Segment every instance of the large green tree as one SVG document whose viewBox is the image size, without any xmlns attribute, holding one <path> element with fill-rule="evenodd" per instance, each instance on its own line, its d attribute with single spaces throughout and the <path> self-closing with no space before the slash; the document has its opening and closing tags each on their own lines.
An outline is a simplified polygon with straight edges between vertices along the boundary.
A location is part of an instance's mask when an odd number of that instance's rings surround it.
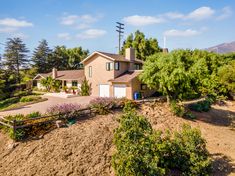
<svg viewBox="0 0 235 176">
<path fill-rule="evenodd" d="M 47 41 L 43 39 L 43 40 L 40 41 L 38 47 L 34 50 L 32 58 L 33 66 L 37 71 L 37 72 L 42 73 L 48 72 L 49 70 L 48 71 L 48 66 L 47 62 L 48 60 L 48 56 L 49 58 L 52 52 L 53 51 L 49 48 L 48 43 Z"/>
<path fill-rule="evenodd" d="M 121 52 L 121 54 L 123 54 L 125 53 L 125 49 L 131 47 L 135 49 L 136 53 L 136 58 L 138 59 L 145 60 L 147 56 L 149 56 L 162 51 L 163 50 L 159 47 L 157 39 L 153 38 L 149 38 L 149 39 L 145 37 L 144 33 L 143 33 L 138 30 L 133 34 L 131 33 L 124 42 L 123 45 Z"/>
<path fill-rule="evenodd" d="M 4 63 L 8 70 L 11 70 L 15 77 L 17 83 L 20 83 L 21 80 L 20 71 L 21 68 L 26 68 L 29 64 L 28 56 L 27 55 L 29 51 L 26 47 L 26 46 L 20 38 L 8 38 L 6 44 L 4 56 Z"/>
<path fill-rule="evenodd" d="M 234 58 L 232 54 L 228 55 L 222 55 L 205 51 L 199 50 L 175 50 L 170 53 L 166 54 L 162 53 L 153 55 L 148 58 L 145 63 L 143 68 L 144 70 L 140 76 L 140 79 L 144 82 L 150 87 L 155 89 L 161 92 L 167 96 L 169 100 L 178 100 L 194 98 L 202 96 L 212 95 L 216 97 L 225 96 L 228 94 L 228 90 L 233 91 L 235 73 L 233 72 L 234 67 L 232 64 Z"/>
</svg>

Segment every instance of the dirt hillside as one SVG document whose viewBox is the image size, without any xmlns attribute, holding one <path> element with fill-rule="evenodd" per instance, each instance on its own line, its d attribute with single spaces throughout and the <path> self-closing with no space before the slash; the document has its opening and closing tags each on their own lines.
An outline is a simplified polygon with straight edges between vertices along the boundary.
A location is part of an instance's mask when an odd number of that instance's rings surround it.
<svg viewBox="0 0 235 176">
<path fill-rule="evenodd" d="M 43 139 L 19 143 L 16 147 L 12 149 L 12 142 L 4 135 L 0 133 L 0 175 L 11 176 L 63 176 L 67 175 L 76 176 L 98 176 L 114 175 L 111 166 L 111 156 L 115 146 L 112 145 L 113 131 L 118 125 L 115 119 L 121 113 L 114 113 L 106 116 L 97 116 L 87 120 L 81 121 L 67 128 L 63 128 L 57 129 L 45 135 Z M 231 175 L 235 175 L 235 131 L 231 124 L 231 115 L 235 115 L 235 104 L 229 104 L 223 107 L 215 106 L 207 113 L 195 113 L 199 118 L 194 121 L 186 120 L 172 115 L 167 105 L 163 103 L 151 104 L 152 103 L 143 105 L 140 111 L 149 119 L 154 129 L 167 129 L 178 130 L 183 123 L 188 123 L 201 129 L 203 137 L 207 140 L 207 147 L 214 160 L 213 169 L 213 175 L 220 176 Z"/>
</svg>

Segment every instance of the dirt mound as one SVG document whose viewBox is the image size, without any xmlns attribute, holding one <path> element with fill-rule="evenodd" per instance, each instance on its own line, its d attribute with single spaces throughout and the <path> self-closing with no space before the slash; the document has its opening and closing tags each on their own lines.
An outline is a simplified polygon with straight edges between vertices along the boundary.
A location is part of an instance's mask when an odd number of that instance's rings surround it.
<svg viewBox="0 0 235 176">
<path fill-rule="evenodd" d="M 10 176 L 27 176 L 31 175 L 42 176 L 62 176 L 66 175 L 83 176 L 96 176 L 114 175 L 111 166 L 111 157 L 114 147 L 112 143 L 113 137 L 113 131 L 118 125 L 115 118 L 121 114 L 117 112 L 106 116 L 98 116 L 80 122 L 67 128 L 63 128 L 57 129 L 45 135 L 43 139 L 19 143 L 16 147 L 12 149 L 12 143 L 8 138 L 0 133 L 0 175 Z M 231 130 L 229 116 L 235 114 L 235 103 L 225 107 L 214 106 L 208 113 L 195 113 L 197 116 L 197 120 L 193 121 L 177 117 L 171 113 L 167 104 L 163 103 L 146 103 L 141 107 L 140 112 L 148 118 L 154 129 L 165 130 L 163 129 L 178 130 L 183 123 L 188 123 L 192 126 L 200 128 L 203 136 L 207 141 L 207 147 L 214 160 L 214 164 L 213 175 L 235 175 L 235 130 Z"/>
<path fill-rule="evenodd" d="M 91 120 L 87 120 L 71 126 L 68 128 L 57 129 L 46 135 L 43 139 L 35 141 L 29 141 L 24 143 L 20 143 L 14 150 L 7 149 L 9 141 L 5 142 L 5 146 L 0 146 L 1 151 L 0 158 L 0 175 L 10 175 L 19 176 L 36 175 L 40 176 L 71 175 L 77 176 L 78 175 L 112 175 L 111 163 L 112 143 L 113 130 L 117 124 L 112 114 L 107 116 L 98 116 Z M 1 136 L 2 140 L 5 137 Z"/>
</svg>

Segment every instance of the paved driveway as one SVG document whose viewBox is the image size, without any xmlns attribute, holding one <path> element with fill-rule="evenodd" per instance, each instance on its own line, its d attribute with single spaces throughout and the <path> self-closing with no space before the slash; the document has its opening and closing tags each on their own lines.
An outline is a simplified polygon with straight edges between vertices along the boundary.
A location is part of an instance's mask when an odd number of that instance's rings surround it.
<svg viewBox="0 0 235 176">
<path fill-rule="evenodd" d="M 84 106 L 89 104 L 90 100 L 94 99 L 96 97 L 86 96 L 77 97 L 67 98 L 61 98 L 49 96 L 43 95 L 42 97 L 48 98 L 48 100 L 43 102 L 38 103 L 30 105 L 28 105 L 18 109 L 1 112 L 0 111 L 0 115 L 6 116 L 7 115 L 24 114 L 28 114 L 32 112 L 38 111 L 42 113 L 44 113 L 47 109 L 48 107 L 59 104 L 68 103 L 76 103 L 81 105 Z"/>
</svg>

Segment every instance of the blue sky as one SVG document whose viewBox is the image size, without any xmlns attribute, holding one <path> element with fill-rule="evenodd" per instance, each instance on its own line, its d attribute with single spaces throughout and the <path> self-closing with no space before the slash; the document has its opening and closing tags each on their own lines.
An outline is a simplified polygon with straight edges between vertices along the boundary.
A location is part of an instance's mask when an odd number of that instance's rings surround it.
<svg viewBox="0 0 235 176">
<path fill-rule="evenodd" d="M 34 0 L 0 0 L 0 42 L 4 43 L 8 37 L 21 37 L 24 41 L 29 49 L 31 50 L 38 45 L 38 41 L 42 39 L 46 39 L 51 47 L 58 45 L 64 45 L 67 47 L 73 47 L 80 46 L 91 51 L 98 50 L 109 52 L 117 52 L 118 41 L 117 34 L 115 30 L 115 22 L 119 21 L 125 24 L 125 33 L 124 37 L 138 29 L 145 33 L 146 37 L 153 37 L 158 39 L 160 46 L 163 46 L 163 37 L 166 36 L 166 45 L 170 50 L 178 48 L 204 48 L 225 42 L 235 41 L 235 0 L 166 0 L 162 1 L 158 0 L 97 0 L 42 0 L 38 1 Z M 0 53 L 3 53 L 3 46 L 0 44 Z"/>
</svg>

